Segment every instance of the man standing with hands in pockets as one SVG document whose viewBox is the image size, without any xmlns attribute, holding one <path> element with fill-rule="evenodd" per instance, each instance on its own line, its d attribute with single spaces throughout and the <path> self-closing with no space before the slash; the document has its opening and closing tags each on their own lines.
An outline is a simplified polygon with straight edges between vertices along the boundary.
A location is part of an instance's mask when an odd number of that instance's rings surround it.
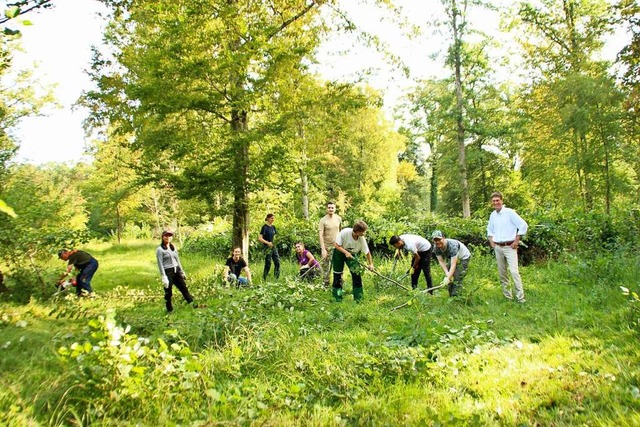
<svg viewBox="0 0 640 427">
<path fill-rule="evenodd" d="M 323 283 L 326 289 L 330 285 L 331 265 L 334 248 L 333 244 L 340 230 L 342 220 L 340 216 L 335 213 L 336 209 L 335 203 L 330 201 L 326 205 L 326 215 L 320 220 L 318 228 L 319 234 L 319 240 L 321 251 L 321 257 L 320 261 L 323 277 Z"/>
<path fill-rule="evenodd" d="M 523 303 L 526 301 L 518 266 L 518 258 L 517 249 L 520 242 L 521 236 L 525 235 L 528 229 L 528 224 L 512 209 L 506 207 L 503 203 L 503 195 L 499 192 L 494 192 L 491 197 L 492 204 L 495 210 L 491 213 L 487 228 L 487 234 L 489 242 L 495 253 L 503 295 L 509 300 L 513 300 L 513 296 L 509 284 L 509 279 L 507 273 L 507 267 L 514 282 L 516 302 Z"/>
</svg>

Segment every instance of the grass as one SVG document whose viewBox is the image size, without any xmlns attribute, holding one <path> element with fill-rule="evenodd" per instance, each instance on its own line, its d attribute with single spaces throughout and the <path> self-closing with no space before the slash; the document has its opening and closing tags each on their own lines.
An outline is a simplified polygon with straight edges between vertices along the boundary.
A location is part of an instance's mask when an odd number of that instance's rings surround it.
<svg viewBox="0 0 640 427">
<path fill-rule="evenodd" d="M 175 313 L 166 315 L 155 259 L 155 242 L 129 242 L 123 245 L 95 244 L 88 249 L 101 263 L 92 285 L 100 297 L 93 300 L 66 298 L 33 299 L 25 305 L 9 299 L 0 305 L 0 425 L 17 425 L 305 425 L 640 425 L 640 381 L 638 327 L 619 285 L 637 290 L 638 262 L 635 257 L 605 256 L 587 260 L 573 257 L 521 269 L 528 303 L 521 305 L 505 300 L 500 291 L 494 259 L 473 257 L 462 298 L 450 299 L 443 290 L 432 296 L 404 291 L 370 274 L 365 275 L 365 302 L 357 305 L 349 294 L 342 303 L 331 302 L 330 293 L 319 285 L 296 282 L 293 260 L 283 260 L 281 280 L 261 282 L 262 260 L 251 262 L 255 285 L 249 289 L 223 288 L 220 277 L 223 261 L 202 255 L 181 253 L 190 289 L 204 309 L 192 309 L 174 294 Z M 376 260 L 379 271 L 391 275 L 391 261 Z M 433 263 L 434 282 L 440 281 L 443 272 Z M 75 349 L 76 354 L 60 354 L 61 348 Z"/>
</svg>

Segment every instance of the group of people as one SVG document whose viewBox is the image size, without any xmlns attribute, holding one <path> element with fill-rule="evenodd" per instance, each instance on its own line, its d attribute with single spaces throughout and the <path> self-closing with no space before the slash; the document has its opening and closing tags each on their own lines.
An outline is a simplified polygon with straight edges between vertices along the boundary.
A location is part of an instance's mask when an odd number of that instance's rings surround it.
<svg viewBox="0 0 640 427">
<path fill-rule="evenodd" d="M 325 287 L 329 287 L 333 270 L 332 294 L 335 301 L 341 301 L 343 296 L 343 275 L 345 263 L 351 272 L 353 283 L 353 293 L 355 301 L 362 301 L 363 291 L 361 272 L 363 268 L 374 269 L 373 261 L 365 236 L 368 226 L 364 221 L 358 221 L 350 228 L 341 229 L 342 219 L 336 212 L 336 204 L 329 201 L 326 205 L 326 214 L 319 222 L 317 231 L 322 255 L 318 261 L 304 246 L 303 242 L 296 242 L 295 249 L 301 277 L 315 277 L 321 273 Z M 472 254 L 463 242 L 445 236 L 439 229 L 431 233 L 431 241 L 419 235 L 409 234 L 393 235 L 388 243 L 399 251 L 406 251 L 412 254 L 410 269 L 412 289 L 417 288 L 420 275 L 424 274 L 427 292 L 432 294 L 434 289 L 430 268 L 433 254 L 445 274 L 441 286 L 446 286 L 450 297 L 459 296 Z M 514 298 L 509 285 L 508 271 L 514 282 L 516 302 L 525 302 L 524 293 L 518 267 L 517 249 L 521 238 L 527 231 L 528 225 L 514 210 L 504 206 L 502 193 L 496 192 L 492 195 L 493 210 L 487 226 L 487 236 L 496 258 L 503 295 L 510 300 Z M 263 280 L 267 278 L 273 261 L 275 278 L 280 278 L 280 258 L 274 241 L 277 231 L 274 225 L 275 215 L 268 214 L 257 238 L 263 245 L 265 262 L 263 272 Z M 228 259 L 223 275 L 230 282 L 245 284 L 252 279 L 246 262 L 241 258 L 240 248 L 235 248 L 232 258 Z M 242 270 L 248 279 L 240 278 Z M 365 263 L 359 259 L 363 255 Z"/>
<path fill-rule="evenodd" d="M 356 221 L 353 226 L 341 229 L 342 219 L 336 212 L 336 204 L 330 201 L 326 206 L 326 214 L 318 223 L 318 236 L 322 255 L 318 261 L 305 247 L 303 242 L 297 242 L 294 246 L 298 262 L 300 277 L 311 278 L 321 275 L 326 288 L 331 284 L 333 298 L 339 302 L 343 297 L 343 275 L 345 264 L 351 272 L 354 299 L 358 302 L 363 300 L 362 270 L 375 270 L 372 256 L 365 237 L 368 226 L 363 220 Z M 446 286 L 451 297 L 459 296 L 471 257 L 469 249 L 459 240 L 448 238 L 438 229 L 431 233 L 431 242 L 422 236 L 411 234 L 393 235 L 388 242 L 399 251 L 406 251 L 412 254 L 410 269 L 412 288 L 416 290 L 421 272 L 425 278 L 427 292 L 433 293 L 434 288 L 430 270 L 431 260 L 434 254 L 445 276 L 441 285 Z M 522 236 L 526 234 L 528 225 L 514 210 L 504 206 L 502 193 L 494 192 L 491 199 L 494 210 L 490 216 L 487 228 L 488 240 L 495 253 L 502 291 L 505 298 L 513 300 L 514 296 L 509 285 L 509 272 L 514 282 L 516 302 L 525 303 L 524 292 L 518 266 L 517 250 Z M 173 235 L 172 231 L 163 231 L 161 243 L 155 252 L 164 290 L 164 297 L 167 311 L 172 312 L 172 289 L 175 285 L 189 305 L 194 302 L 186 284 L 186 276 L 176 249 L 171 242 Z M 98 261 L 86 252 L 61 250 L 58 257 L 68 262 L 67 275 L 75 265 L 79 273 L 76 278 L 78 295 L 92 292 L 90 281 L 98 267 Z M 280 274 L 280 258 L 274 241 L 277 231 L 274 225 L 275 215 L 270 213 L 266 217 L 257 239 L 263 245 L 264 260 L 263 279 L 267 278 L 273 262 L 276 280 Z M 236 246 L 224 265 L 223 278 L 226 282 L 240 286 L 252 283 L 251 272 L 242 255 L 242 249 Z"/>
</svg>

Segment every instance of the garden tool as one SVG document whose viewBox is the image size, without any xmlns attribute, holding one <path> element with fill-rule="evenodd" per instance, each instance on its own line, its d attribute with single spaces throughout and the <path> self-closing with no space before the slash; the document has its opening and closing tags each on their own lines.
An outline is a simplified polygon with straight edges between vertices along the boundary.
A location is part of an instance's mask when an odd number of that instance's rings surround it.
<svg viewBox="0 0 640 427">
<path fill-rule="evenodd" d="M 369 270 L 377 276 L 387 281 L 392 283 L 401 288 L 407 291 L 411 290 L 397 281 L 385 276 L 384 276 L 378 272 L 374 269 L 375 270 Z M 367 268 L 366 267 L 363 263 L 359 262 L 359 263 L 363 268 Z"/>
</svg>

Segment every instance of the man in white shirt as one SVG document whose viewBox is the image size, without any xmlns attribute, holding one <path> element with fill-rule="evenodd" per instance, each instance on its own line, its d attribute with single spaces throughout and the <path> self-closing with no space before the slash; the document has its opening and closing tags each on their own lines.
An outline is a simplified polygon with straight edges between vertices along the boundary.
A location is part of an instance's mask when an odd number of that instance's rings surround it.
<svg viewBox="0 0 640 427">
<path fill-rule="evenodd" d="M 363 295 L 362 279 L 360 273 L 361 269 L 358 260 L 354 255 L 361 253 L 365 254 L 368 264 L 367 268 L 373 271 L 374 267 L 371 254 L 364 236 L 368 227 L 364 221 L 356 221 L 353 228 L 345 228 L 338 234 L 333 244 L 335 249 L 332 256 L 333 276 L 333 283 L 332 294 L 337 302 L 342 301 L 343 290 L 342 287 L 342 276 L 345 262 L 349 268 L 353 281 L 353 291 L 354 299 L 358 302 L 362 301 Z"/>
<path fill-rule="evenodd" d="M 412 288 L 416 289 L 418 284 L 418 280 L 421 272 L 423 272 L 425 277 L 427 289 L 431 289 L 433 286 L 430 270 L 430 264 L 432 256 L 432 247 L 429 241 L 421 236 L 410 234 L 403 234 L 399 236 L 395 235 L 390 238 L 389 243 L 397 249 L 405 250 L 413 254 L 411 266 L 413 270 L 411 277 Z M 433 290 L 428 292 L 432 294 Z"/>
<path fill-rule="evenodd" d="M 326 205 L 326 214 L 319 222 L 318 228 L 319 236 L 319 240 L 321 251 L 321 256 L 320 261 L 323 277 L 323 282 L 325 287 L 328 287 L 330 282 L 331 264 L 332 257 L 334 250 L 333 242 L 334 242 L 340 230 L 341 221 L 341 217 L 335 213 L 336 211 L 336 206 L 334 202 L 328 202 Z"/>
<path fill-rule="evenodd" d="M 527 223 L 512 209 L 506 207 L 503 203 L 503 195 L 499 192 L 494 192 L 491 197 L 492 204 L 495 210 L 490 216 L 487 228 L 487 234 L 489 242 L 495 253 L 503 295 L 508 299 L 512 301 L 513 297 L 509 284 L 509 279 L 507 273 L 507 267 L 514 282 L 516 302 L 525 303 L 525 297 L 518 266 L 518 257 L 517 250 L 521 237 L 526 234 L 528 227 Z"/>
</svg>

